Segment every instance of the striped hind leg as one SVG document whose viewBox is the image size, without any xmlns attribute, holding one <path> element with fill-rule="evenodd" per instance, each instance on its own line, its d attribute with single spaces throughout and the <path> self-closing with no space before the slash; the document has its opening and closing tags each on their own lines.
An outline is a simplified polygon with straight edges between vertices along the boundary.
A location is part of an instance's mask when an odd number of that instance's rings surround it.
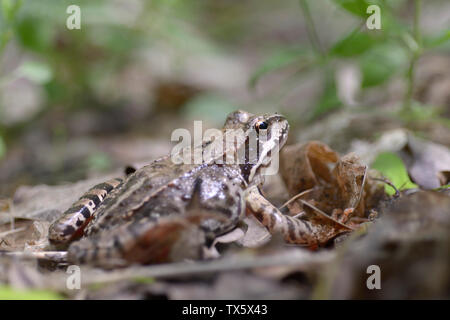
<svg viewBox="0 0 450 320">
<path fill-rule="evenodd" d="M 307 245 L 311 247 L 317 247 L 318 243 L 318 238 L 314 231 L 315 229 L 311 222 L 299 219 L 283 214 L 265 198 L 261 194 L 256 185 L 246 190 L 246 207 L 268 230 L 271 234 L 280 233 L 286 242 L 296 244 Z"/>
<path fill-rule="evenodd" d="M 145 218 L 119 227 L 112 232 L 86 237 L 71 243 L 67 251 L 67 259 L 70 263 L 79 264 L 88 264 L 104 268 L 119 267 L 135 263 L 142 264 L 148 264 L 181 261 L 188 259 L 198 260 L 202 258 L 203 248 L 205 244 L 205 234 L 200 227 L 202 216 L 198 217 L 194 216 L 190 217 L 167 217 L 156 219 Z"/>
<path fill-rule="evenodd" d="M 116 178 L 94 186 L 79 198 L 60 218 L 53 222 L 49 229 L 49 240 L 51 244 L 61 247 L 66 245 L 73 240 L 81 236 L 85 227 L 92 218 L 95 211 L 109 193 L 116 188 L 122 183 L 122 179 Z"/>
</svg>

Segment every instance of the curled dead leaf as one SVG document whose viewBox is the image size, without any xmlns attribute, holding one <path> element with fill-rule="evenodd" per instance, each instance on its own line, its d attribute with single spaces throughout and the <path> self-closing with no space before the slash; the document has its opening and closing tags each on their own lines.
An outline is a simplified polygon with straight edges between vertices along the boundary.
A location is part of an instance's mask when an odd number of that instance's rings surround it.
<svg viewBox="0 0 450 320">
<path fill-rule="evenodd" d="M 312 141 L 305 144 L 299 144 L 287 146 L 281 151 L 281 174 L 287 186 L 289 194 L 293 196 L 301 192 L 319 185 L 321 180 L 328 182 L 333 179 L 330 173 L 329 164 L 336 163 L 339 158 L 338 154 L 322 142 Z"/>
<path fill-rule="evenodd" d="M 449 183 L 450 181 L 450 151 L 447 147 L 418 138 L 410 134 L 407 143 L 400 152 L 400 156 L 404 162 L 410 176 L 413 181 L 423 188 L 428 189 L 434 189 Z"/>
<path fill-rule="evenodd" d="M 281 154 L 281 172 L 290 194 L 295 196 L 287 202 L 290 215 L 310 221 L 319 245 L 324 245 L 340 234 L 352 231 L 361 223 L 367 222 L 370 215 L 384 196 L 384 186 L 377 181 L 370 179 L 368 168 L 355 153 L 351 153 L 340 158 L 337 153 L 323 143 L 312 141 L 305 144 L 290 145 L 285 152 Z"/>
</svg>

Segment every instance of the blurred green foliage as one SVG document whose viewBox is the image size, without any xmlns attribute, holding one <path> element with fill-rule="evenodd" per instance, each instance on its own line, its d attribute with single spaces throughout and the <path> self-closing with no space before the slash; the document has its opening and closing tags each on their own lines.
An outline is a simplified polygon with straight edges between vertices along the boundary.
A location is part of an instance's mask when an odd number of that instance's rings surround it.
<svg viewBox="0 0 450 320">
<path fill-rule="evenodd" d="M 86 160 L 87 164 L 87 167 L 96 172 L 106 171 L 107 170 L 111 168 L 111 161 L 107 154 L 99 152 L 91 154 Z"/>
<path fill-rule="evenodd" d="M 59 300 L 63 298 L 60 295 L 54 292 L 46 290 L 23 290 L 15 289 L 11 287 L 7 286 L 0 286 L 0 300 Z"/>
<path fill-rule="evenodd" d="M 0 3 L 0 59 L 4 49 L 9 41 L 13 35 L 13 28 L 15 20 L 16 15 L 21 5 L 21 1 L 9 0 L 1 0 Z M 0 124 L 0 159 L 5 155 L 6 151 L 6 146 L 3 135 L 4 137 L 3 129 Z M 2 113 L 2 108 L 0 103 L 0 118 Z M 0 84 L 1 82 L 1 73 L 0 75 Z M 1 63 L 0 66 L 1 69 Z"/>
<path fill-rule="evenodd" d="M 372 168 L 377 170 L 381 173 L 399 190 L 409 189 L 419 187 L 411 181 L 404 164 L 402 160 L 399 156 L 394 153 L 390 152 L 384 152 L 380 153 L 372 164 Z M 386 192 L 390 195 L 396 194 L 394 189 L 386 184 L 385 188 Z"/>
<path fill-rule="evenodd" d="M 0 84 L 7 79 L 22 77 L 39 86 L 43 93 L 43 99 L 39 111 L 23 122 L 10 124 L 0 120 L 0 157 L 4 154 L 6 146 L 13 135 L 30 126 L 38 119 L 56 109 L 66 115 L 85 109 L 97 109 L 107 113 L 109 109 L 126 105 L 126 101 L 115 101 L 102 93 L 102 85 L 110 85 L 114 75 L 120 74 L 136 57 L 139 50 L 161 45 L 180 63 L 188 56 L 209 52 L 214 53 L 223 52 L 232 54 L 246 44 L 258 28 L 257 19 L 252 14 L 256 7 L 261 8 L 258 14 L 264 13 L 267 21 L 273 20 L 272 13 L 279 4 L 268 1 L 249 0 L 242 2 L 225 1 L 171 0 L 135 1 L 117 3 L 105 0 L 88 1 L 48 0 L 0 0 L 0 60 L 9 42 L 19 47 L 24 60 L 15 70 L 9 70 L 0 64 Z M 322 94 L 315 104 L 310 106 L 308 119 L 313 120 L 322 115 L 344 106 L 337 92 L 336 74 L 338 62 L 352 61 L 358 65 L 362 75 L 362 90 L 384 85 L 395 75 L 402 75 L 406 81 L 413 79 L 413 66 L 418 56 L 427 50 L 435 50 L 449 45 L 450 30 L 441 30 L 433 34 L 421 35 L 419 40 L 411 19 L 405 19 L 403 12 L 407 0 L 289 0 L 284 5 L 297 7 L 299 20 L 306 28 L 310 44 L 293 41 L 269 41 L 260 54 L 267 57 L 248 79 L 250 88 L 255 87 L 261 78 L 281 70 L 289 69 L 293 75 L 279 86 L 284 86 L 281 95 L 285 95 L 313 71 L 318 71 L 322 78 Z M 333 7 L 354 22 L 349 31 L 343 34 L 331 44 L 325 45 L 316 29 L 318 10 L 324 7 Z M 212 101 L 226 112 L 234 105 L 229 99 L 212 92 L 190 101 L 183 112 L 197 114 L 205 109 L 205 104 Z M 68 30 L 65 26 L 67 17 L 66 8 L 75 3 L 82 8 L 82 30 Z M 375 3 L 381 8 L 382 30 L 368 30 L 365 24 L 368 17 L 367 6 Z M 110 86 L 110 94 L 114 95 L 116 87 Z M 49 128 L 55 132 L 62 132 L 61 128 Z M 3 109 L 0 96 L 0 118 Z M 314 4 L 314 10 L 308 8 Z"/>
<path fill-rule="evenodd" d="M 0 56 L 8 42 L 14 40 L 24 52 L 30 54 L 31 61 L 27 61 L 14 72 L 15 77 L 22 76 L 41 85 L 45 91 L 45 112 L 56 106 L 61 107 L 69 111 L 81 108 L 93 108 L 104 107 L 105 102 L 98 99 L 93 92 L 100 81 L 107 79 L 113 73 L 119 73 L 126 64 L 131 61 L 137 49 L 150 46 L 160 41 L 166 42 L 178 49 L 195 51 L 214 50 L 209 42 L 196 35 L 187 24 L 187 20 L 199 18 L 199 0 L 188 4 L 184 1 L 173 0 L 167 1 L 156 0 L 142 2 L 143 7 L 137 14 L 137 22 L 129 23 L 126 17 L 131 14 L 125 10 L 121 11 L 108 1 L 102 0 L 92 1 L 84 0 L 75 2 L 82 8 L 82 30 L 68 30 L 65 25 L 67 16 L 66 9 L 73 1 L 64 0 L 60 1 L 45 0 L 35 1 L 1 0 L 0 41 Z M 5 74 L 5 70 L 0 69 L 0 79 L 11 75 Z M 129 5 L 138 6 L 136 2 Z"/>
<path fill-rule="evenodd" d="M 424 46 L 415 38 L 412 21 L 402 21 L 400 17 L 406 1 L 396 0 L 331 0 L 334 4 L 344 10 L 359 21 L 359 25 L 328 48 L 321 51 L 313 49 L 321 41 L 317 37 L 314 24 L 314 14 L 310 18 L 311 22 L 308 29 L 312 41 L 310 51 L 293 48 L 283 48 L 282 52 L 277 51 L 274 55 L 270 55 L 252 77 L 250 83 L 253 88 L 260 78 L 266 74 L 288 66 L 302 70 L 302 63 L 307 55 L 308 69 L 317 69 L 323 71 L 323 92 L 315 107 L 311 111 L 311 120 L 334 109 L 342 107 L 343 103 L 338 98 L 335 74 L 337 62 L 346 60 L 357 61 L 362 75 L 362 88 L 365 89 L 385 84 L 393 75 L 403 75 L 405 81 L 412 81 L 413 74 L 407 74 L 408 63 L 415 63 L 411 59 L 425 50 L 449 44 L 450 36 L 449 30 L 444 30 L 439 33 L 425 36 L 423 40 Z M 381 30 L 369 30 L 366 26 L 366 21 L 371 14 L 367 12 L 368 5 L 379 5 L 381 16 Z M 310 14 L 308 5 L 313 1 L 299 0 L 307 22 Z M 420 18 L 420 5 L 415 12 Z M 418 4 L 422 0 L 415 0 Z M 420 20 L 414 23 L 420 24 Z M 301 82 L 301 77 L 297 80 Z"/>
<path fill-rule="evenodd" d="M 1 135 L 0 137 L 0 159 L 4 156 L 6 152 L 6 148 L 5 143 Z"/>
<path fill-rule="evenodd" d="M 216 123 L 218 124 L 222 123 L 229 113 L 235 111 L 236 106 L 229 101 L 225 98 L 221 96 L 212 94 L 202 94 L 195 97 L 184 106 L 183 110 L 183 114 L 187 116 L 190 119 L 203 119 L 208 120 L 212 123 Z M 216 110 L 215 112 L 211 112 L 211 110 Z"/>
<path fill-rule="evenodd" d="M 1 11 L 0 30 L 2 30 L 0 36 L 0 54 L 12 36 L 15 19 L 17 13 L 20 7 L 22 2 L 18 0 L 1 0 L 0 5 Z"/>
</svg>

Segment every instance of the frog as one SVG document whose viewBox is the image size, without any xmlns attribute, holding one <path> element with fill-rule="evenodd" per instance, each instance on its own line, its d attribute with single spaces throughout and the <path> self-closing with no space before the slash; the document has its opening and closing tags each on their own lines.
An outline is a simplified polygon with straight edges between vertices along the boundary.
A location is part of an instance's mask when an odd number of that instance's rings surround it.
<svg viewBox="0 0 450 320">
<path fill-rule="evenodd" d="M 48 239 L 54 249 L 67 250 L 67 259 L 70 263 L 102 266 L 121 266 L 133 264 L 149 264 L 203 259 L 205 250 L 212 240 L 236 229 L 246 216 L 252 215 L 271 233 L 281 233 L 286 243 L 301 244 L 314 242 L 314 234 L 308 222 L 284 214 L 266 199 L 261 191 L 264 180 L 264 173 L 287 140 L 289 128 L 288 120 L 279 113 L 269 113 L 258 115 L 238 109 L 227 116 L 222 132 L 229 130 L 241 130 L 243 138 L 226 144 L 225 133 L 220 138 L 214 137 L 205 139 L 198 145 L 181 149 L 178 154 L 188 151 L 198 151 L 207 156 L 200 161 L 175 161 L 172 153 L 156 160 L 122 178 L 113 179 L 95 186 L 89 190 L 50 226 Z M 250 138 L 256 136 L 257 142 L 256 158 L 249 160 Z M 231 157 L 237 159 L 238 154 L 245 155 L 242 161 L 225 161 Z M 192 155 L 188 160 L 195 160 Z"/>
</svg>

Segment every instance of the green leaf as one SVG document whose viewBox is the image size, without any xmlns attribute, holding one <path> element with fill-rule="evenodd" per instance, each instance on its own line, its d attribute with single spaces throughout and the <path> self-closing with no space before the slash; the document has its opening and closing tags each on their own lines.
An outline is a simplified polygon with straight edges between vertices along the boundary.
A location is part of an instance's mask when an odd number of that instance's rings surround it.
<svg viewBox="0 0 450 320">
<path fill-rule="evenodd" d="M 13 5 L 13 1 L 11 0 L 1 0 L 0 5 L 1 5 L 2 13 L 3 16 L 5 20 L 9 20 L 9 15 Z"/>
<path fill-rule="evenodd" d="M 349 57 L 361 54 L 365 52 L 371 48 L 379 42 L 379 39 L 372 35 L 370 35 L 366 32 L 358 32 L 359 26 L 358 28 L 342 39 L 337 42 L 330 50 L 330 54 L 342 57 Z"/>
<path fill-rule="evenodd" d="M 450 184 L 445 184 L 447 185 L 444 185 L 434 189 L 433 190 L 437 191 L 450 189 Z"/>
<path fill-rule="evenodd" d="M 50 102 L 54 104 L 56 103 L 60 103 L 69 97 L 69 88 L 62 83 L 58 81 L 54 78 L 53 78 L 48 82 L 43 85 L 46 91 L 49 101 Z"/>
<path fill-rule="evenodd" d="M 409 177 L 406 169 L 404 164 L 402 160 L 399 156 L 394 153 L 390 152 L 383 152 L 378 155 L 375 160 L 372 164 L 372 168 L 377 170 L 383 174 L 387 178 L 391 181 L 396 188 L 400 190 L 413 188 L 417 188 L 417 185 L 412 182 Z M 390 186 L 386 185 L 385 188 L 387 194 L 393 195 L 395 192 Z"/>
<path fill-rule="evenodd" d="M 9 23 L 13 21 L 19 8 L 20 8 L 22 1 L 20 0 L 1 0 L 0 5 L 1 10 L 2 8 L 2 13 L 5 20 Z"/>
<path fill-rule="evenodd" d="M 385 45 L 376 46 L 364 54 L 360 61 L 360 66 L 362 74 L 362 87 L 364 88 L 378 85 L 383 83 L 405 66 L 408 60 L 407 54 L 404 48 L 397 44 L 383 44 Z"/>
<path fill-rule="evenodd" d="M 432 48 L 438 47 L 442 45 L 447 44 L 450 42 L 450 30 L 446 30 L 437 35 L 424 37 L 424 47 L 429 49 Z"/>
<path fill-rule="evenodd" d="M 295 62 L 299 61 L 301 57 L 305 57 L 308 52 L 306 50 L 297 48 L 285 48 L 280 50 L 278 50 L 271 54 L 252 75 L 249 82 L 250 87 L 254 88 L 261 77 L 273 71 L 286 67 Z"/>
<path fill-rule="evenodd" d="M 53 34 L 56 30 L 52 26 L 51 24 L 45 24 L 37 18 L 26 18 L 18 23 L 16 30 L 19 39 L 23 46 L 26 48 L 39 52 L 46 51 L 44 50 L 50 48 Z"/>
<path fill-rule="evenodd" d="M 153 284 L 155 281 L 155 279 L 151 277 L 137 277 L 132 279 L 134 280 L 133 281 L 140 284 Z"/>
<path fill-rule="evenodd" d="M 42 62 L 30 61 L 25 61 L 19 68 L 17 71 L 18 75 L 26 78 L 32 81 L 40 84 L 44 84 L 48 82 L 52 79 L 52 71 L 48 65 Z"/>
<path fill-rule="evenodd" d="M 50 291 L 38 290 L 21 290 L 12 288 L 8 286 L 0 286 L 0 300 L 58 300 L 63 298 L 58 294 Z"/>
<path fill-rule="evenodd" d="M 367 17 L 367 12 L 366 14 L 367 7 L 371 4 L 364 0 L 334 0 L 335 3 L 342 8 L 355 15 L 362 17 Z"/>
</svg>

